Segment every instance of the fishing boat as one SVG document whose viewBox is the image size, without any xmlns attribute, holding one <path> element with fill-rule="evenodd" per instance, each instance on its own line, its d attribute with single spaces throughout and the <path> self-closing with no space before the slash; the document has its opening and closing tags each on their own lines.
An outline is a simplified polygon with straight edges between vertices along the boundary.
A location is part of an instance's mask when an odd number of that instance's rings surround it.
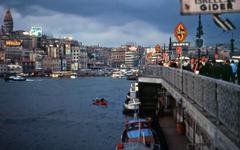
<svg viewBox="0 0 240 150">
<path fill-rule="evenodd" d="M 141 143 L 145 145 L 145 147 L 149 148 L 150 149 L 156 149 L 157 144 L 156 138 L 156 134 L 154 130 L 153 130 L 151 126 L 151 121 L 149 120 L 143 119 L 137 118 L 139 119 L 134 119 L 130 120 L 125 124 L 125 128 L 123 132 L 122 137 L 121 136 L 122 143 L 134 143 L 138 144 Z"/>
<path fill-rule="evenodd" d="M 109 103 L 109 102 L 102 98 L 101 99 L 97 98 L 93 100 L 93 104 L 96 105 L 108 105 Z"/>
<path fill-rule="evenodd" d="M 151 150 L 151 149 L 142 143 L 120 143 L 116 145 L 116 150 Z"/>
</svg>

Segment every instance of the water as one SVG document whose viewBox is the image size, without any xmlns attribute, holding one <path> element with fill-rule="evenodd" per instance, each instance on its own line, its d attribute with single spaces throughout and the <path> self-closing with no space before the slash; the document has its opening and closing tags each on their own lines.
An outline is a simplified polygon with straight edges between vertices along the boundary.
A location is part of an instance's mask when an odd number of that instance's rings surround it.
<svg viewBox="0 0 240 150">
<path fill-rule="evenodd" d="M 0 149 L 3 150 L 109 150 L 114 149 L 116 144 L 120 142 L 120 137 L 124 127 L 124 123 L 125 119 L 122 113 L 122 104 L 128 91 L 130 84 L 130 82 L 124 79 L 116 79 L 101 77 L 94 78 L 88 77 L 89 78 L 69 79 L 34 78 L 25 82 L 5 82 L 0 78 Z M 92 99 L 97 97 L 103 97 L 111 103 L 106 107 L 92 105 Z"/>
</svg>

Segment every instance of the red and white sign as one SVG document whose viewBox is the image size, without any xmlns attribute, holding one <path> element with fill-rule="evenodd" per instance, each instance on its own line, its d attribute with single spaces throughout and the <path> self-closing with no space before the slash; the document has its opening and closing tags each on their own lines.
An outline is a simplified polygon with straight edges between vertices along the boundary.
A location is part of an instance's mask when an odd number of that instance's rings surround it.
<svg viewBox="0 0 240 150">
<path fill-rule="evenodd" d="M 182 47 L 176 47 L 176 52 L 179 56 L 182 52 Z"/>
<path fill-rule="evenodd" d="M 216 52 L 214 55 L 215 60 L 216 59 L 220 58 L 219 57 L 219 56 Z"/>
<path fill-rule="evenodd" d="M 166 54 L 168 53 L 163 53 L 163 56 L 162 54 L 163 59 L 166 59 L 168 55 Z"/>
</svg>

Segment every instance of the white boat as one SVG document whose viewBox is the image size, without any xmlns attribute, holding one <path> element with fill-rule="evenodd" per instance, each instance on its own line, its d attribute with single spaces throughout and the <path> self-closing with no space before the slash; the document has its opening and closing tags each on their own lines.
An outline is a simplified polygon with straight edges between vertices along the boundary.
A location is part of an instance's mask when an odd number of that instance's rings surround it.
<svg viewBox="0 0 240 150">
<path fill-rule="evenodd" d="M 4 81 L 26 81 L 26 78 L 22 77 L 17 75 L 18 76 L 11 76 L 3 78 L 6 80 Z"/>
<path fill-rule="evenodd" d="M 134 110 L 132 111 L 137 110 L 139 109 L 139 107 L 140 103 L 138 98 L 133 98 L 131 99 L 126 99 L 125 103 L 124 104 L 124 108 L 127 110 Z"/>
<path fill-rule="evenodd" d="M 120 71 L 114 71 L 112 74 L 112 78 L 124 78 L 126 76 Z"/>
<path fill-rule="evenodd" d="M 78 77 L 75 75 L 71 75 L 70 78 L 72 79 L 76 79 Z"/>
<path fill-rule="evenodd" d="M 125 113 L 127 111 L 135 111 L 139 109 L 139 105 L 141 104 L 138 98 L 137 97 L 138 87 L 138 83 L 132 83 L 130 87 L 130 89 L 128 95 L 127 94 L 126 99 L 123 105 L 125 110 L 124 109 Z"/>
</svg>

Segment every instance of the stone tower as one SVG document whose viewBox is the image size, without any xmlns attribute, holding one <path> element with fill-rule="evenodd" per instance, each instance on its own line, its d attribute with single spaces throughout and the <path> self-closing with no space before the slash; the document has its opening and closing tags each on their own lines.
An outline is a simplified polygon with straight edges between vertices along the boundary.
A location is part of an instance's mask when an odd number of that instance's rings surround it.
<svg viewBox="0 0 240 150">
<path fill-rule="evenodd" d="M 3 26 L 3 30 L 4 34 L 11 34 L 13 31 L 13 20 L 10 9 L 8 9 L 5 14 L 4 20 L 3 21 L 4 25 Z"/>
</svg>

